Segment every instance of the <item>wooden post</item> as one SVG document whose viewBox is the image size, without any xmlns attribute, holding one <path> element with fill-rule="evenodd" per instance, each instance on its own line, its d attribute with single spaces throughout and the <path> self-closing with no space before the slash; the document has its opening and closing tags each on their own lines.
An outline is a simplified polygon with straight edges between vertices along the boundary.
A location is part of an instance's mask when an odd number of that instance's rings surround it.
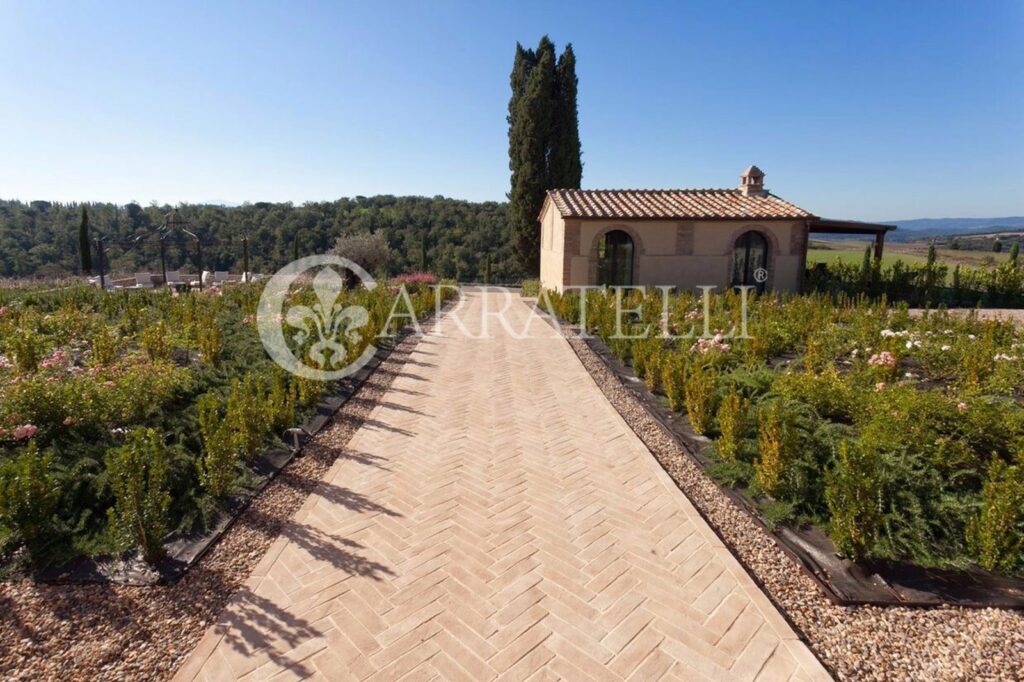
<svg viewBox="0 0 1024 682">
<path fill-rule="evenodd" d="M 166 263 L 165 260 L 165 242 L 164 237 L 161 236 L 159 240 L 160 244 L 160 257 L 161 263 L 162 281 L 164 286 L 168 285 L 167 284 Z"/>
<path fill-rule="evenodd" d="M 199 275 L 199 288 L 200 292 L 203 291 L 203 286 L 202 277 L 203 273 L 202 254 L 201 242 L 198 238 L 196 241 L 197 247 L 197 267 Z"/>
<path fill-rule="evenodd" d="M 884 242 L 885 234 L 885 230 L 880 230 L 875 234 L 874 257 L 876 261 L 881 261 L 883 253 Z"/>
<path fill-rule="evenodd" d="M 99 271 L 101 290 L 105 290 L 104 261 L 103 239 L 98 237 L 96 241 L 99 260 Z"/>
</svg>

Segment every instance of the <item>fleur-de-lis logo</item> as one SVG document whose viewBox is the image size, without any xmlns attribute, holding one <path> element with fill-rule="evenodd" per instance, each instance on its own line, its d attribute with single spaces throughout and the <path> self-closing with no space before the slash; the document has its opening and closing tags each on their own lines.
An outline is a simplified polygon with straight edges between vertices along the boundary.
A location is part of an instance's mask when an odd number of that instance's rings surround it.
<svg viewBox="0 0 1024 682">
<path fill-rule="evenodd" d="M 299 259 L 281 269 L 268 282 L 262 294 L 257 314 L 257 325 L 262 342 L 272 359 L 287 370 L 300 376 L 327 381 L 334 380 L 350 375 L 366 364 L 377 350 L 370 343 L 358 358 L 350 358 L 349 349 L 362 342 L 360 330 L 369 323 L 369 312 L 361 306 L 345 306 L 342 294 L 346 287 L 346 280 L 335 268 L 353 273 L 367 290 L 376 288 L 376 282 L 364 269 L 348 260 L 337 256 L 323 255 Z M 289 305 L 292 285 L 299 276 L 316 268 L 320 268 L 311 282 L 316 301 L 312 305 L 298 304 Z M 287 333 L 292 343 L 286 339 L 285 327 L 289 328 Z"/>
<path fill-rule="evenodd" d="M 288 325 L 298 330 L 292 337 L 298 347 L 304 347 L 314 332 L 318 339 L 309 346 L 308 357 L 319 368 L 335 368 L 346 361 L 348 344 L 357 344 L 362 338 L 357 330 L 367 324 L 370 317 L 364 308 L 357 306 L 343 307 L 338 301 L 345 284 L 344 280 L 333 268 L 327 267 L 320 271 L 313 280 L 313 288 L 317 301 L 313 306 L 295 305 L 288 310 L 284 320 Z"/>
</svg>

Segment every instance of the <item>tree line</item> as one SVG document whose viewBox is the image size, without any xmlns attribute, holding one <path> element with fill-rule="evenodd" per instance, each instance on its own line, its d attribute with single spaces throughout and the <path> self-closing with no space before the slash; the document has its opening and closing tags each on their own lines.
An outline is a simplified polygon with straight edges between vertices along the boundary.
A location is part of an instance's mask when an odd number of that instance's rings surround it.
<svg viewBox="0 0 1024 682">
<path fill-rule="evenodd" d="M 517 282 L 523 274 L 513 255 L 508 203 L 472 202 L 442 197 L 399 197 L 384 195 L 301 204 L 260 202 L 233 207 L 187 204 L 176 206 L 188 230 L 201 238 L 201 256 L 194 239 L 182 231 L 173 229 L 165 241 L 167 268 L 195 272 L 200 256 L 203 269 L 241 272 L 243 256 L 242 238 L 247 238 L 251 270 L 271 273 L 295 257 L 328 252 L 340 237 L 362 234 L 382 234 L 391 250 L 389 259 L 382 269 L 388 274 L 425 270 L 464 281 L 481 281 L 489 264 L 491 282 Z M 157 234 L 173 207 L 166 205 L 30 202 L 0 200 L 0 277 L 59 277 L 81 273 L 80 229 L 83 207 L 88 218 L 93 270 L 98 266 L 95 239 L 103 235 L 106 270 L 118 273 L 159 272 L 160 246 Z"/>
<path fill-rule="evenodd" d="M 271 272 L 298 256 L 327 252 L 341 238 L 367 234 L 383 235 L 391 253 L 384 268 L 388 274 L 421 270 L 465 281 L 513 282 L 539 272 L 540 231 L 538 217 L 548 188 L 579 188 L 583 169 L 578 123 L 576 60 L 571 44 L 557 57 L 554 43 L 545 35 L 534 51 L 516 43 L 508 116 L 510 186 L 509 203 L 487 202 L 478 203 L 446 198 L 372 196 L 302 204 L 257 202 L 236 207 L 190 204 L 176 206 L 187 230 L 172 229 L 164 241 L 167 269 L 240 271 L 244 255 L 243 240 L 247 241 L 250 270 Z M 141 204 L 24 202 L 0 200 L 0 277 L 62 277 L 100 268 L 96 237 L 104 238 L 104 270 L 118 274 L 159 270 L 160 257 L 159 229 L 166 224 L 171 205 Z"/>
</svg>

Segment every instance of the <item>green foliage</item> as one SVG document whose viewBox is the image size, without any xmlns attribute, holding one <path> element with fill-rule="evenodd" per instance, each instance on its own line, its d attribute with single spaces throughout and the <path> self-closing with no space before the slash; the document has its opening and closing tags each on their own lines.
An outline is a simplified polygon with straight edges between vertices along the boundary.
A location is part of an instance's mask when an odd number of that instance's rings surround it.
<svg viewBox="0 0 1024 682">
<path fill-rule="evenodd" d="M 265 389 L 257 377 L 250 373 L 240 380 L 236 378 L 232 381 L 224 424 L 230 429 L 233 447 L 244 456 L 246 460 L 251 462 L 259 452 L 260 447 L 268 430 Z"/>
<path fill-rule="evenodd" d="M 556 62 L 555 45 L 544 35 L 536 50 L 525 49 L 517 43 L 511 78 L 512 93 L 509 104 L 509 166 L 511 171 L 510 214 L 516 257 L 521 270 L 528 275 L 535 275 L 539 269 L 540 230 L 537 221 L 548 188 L 578 188 L 581 180 L 582 168 L 577 116 L 575 57 L 570 45 Z"/>
<path fill-rule="evenodd" d="M 43 340 L 29 325 L 32 320 L 26 319 L 22 321 L 25 326 L 12 331 L 5 342 L 6 348 L 13 358 L 16 370 L 21 374 L 28 374 L 36 371 L 40 360 Z"/>
<path fill-rule="evenodd" d="M 521 295 L 524 297 L 538 297 L 540 293 L 540 282 L 536 279 L 527 279 L 522 281 L 521 286 Z"/>
<path fill-rule="evenodd" d="M 829 364 L 821 373 L 799 372 L 780 374 L 774 386 L 774 390 L 785 398 L 809 405 L 822 417 L 845 422 L 852 422 L 855 416 L 860 414 L 862 407 L 861 392 L 842 379 L 834 365 Z"/>
<path fill-rule="evenodd" d="M 661 365 L 662 377 L 661 376 L 662 387 L 670 408 L 674 411 L 679 412 L 685 408 L 686 365 L 680 353 L 668 353 Z"/>
<path fill-rule="evenodd" d="M 240 206 L 180 205 L 177 210 L 203 239 L 203 261 L 206 269 L 242 272 L 244 257 L 243 236 L 249 235 L 250 267 L 254 272 L 272 272 L 301 255 L 328 252 L 339 235 L 382 233 L 391 249 L 388 274 L 421 270 L 451 278 L 458 269 L 464 278 L 478 280 L 484 269 L 483 253 L 491 253 L 493 281 L 514 282 L 523 276 L 512 258 L 512 239 L 508 203 L 471 202 L 441 197 L 373 196 L 301 204 L 260 202 Z M 105 235 L 105 262 L 117 275 L 144 271 L 159 272 L 161 243 L 155 237 L 132 242 L 138 234 L 151 234 L 163 223 L 171 207 L 94 203 L 83 205 L 0 200 L 0 277 L 59 276 L 80 272 L 81 254 L 78 237 L 82 207 L 88 210 L 92 226 L 101 226 Z M 165 241 L 167 270 L 198 272 L 196 249 L 190 239 L 170 237 Z M 419 244 L 429 237 L 432 257 L 429 267 L 422 267 Z"/>
<path fill-rule="evenodd" d="M 203 448 L 201 456 L 197 459 L 197 468 L 201 486 L 215 499 L 224 498 L 231 492 L 240 462 L 230 426 L 223 418 L 220 397 L 214 393 L 206 393 L 197 400 L 198 425 Z"/>
<path fill-rule="evenodd" d="M 164 360 L 169 359 L 173 349 L 169 337 L 169 331 L 165 322 L 162 319 L 144 329 L 140 336 L 141 345 L 147 356 L 151 361 Z"/>
<path fill-rule="evenodd" d="M 720 459 L 727 461 L 735 461 L 739 455 L 748 417 L 749 401 L 740 396 L 733 385 L 720 404 L 717 415 L 719 438 L 715 441 L 716 451 Z"/>
<path fill-rule="evenodd" d="M 58 527 L 54 516 L 61 497 L 61 489 L 53 469 L 51 453 L 40 454 L 34 442 L 30 442 L 27 448 L 17 457 L 0 462 L 0 525 L 12 532 L 16 538 L 22 542 L 33 557 L 38 558 L 41 549 L 54 539 Z"/>
<path fill-rule="evenodd" d="M 223 338 L 220 328 L 216 322 L 211 320 L 197 330 L 196 339 L 200 355 L 204 363 L 216 368 L 220 367 L 223 350 Z"/>
<path fill-rule="evenodd" d="M 707 434 L 710 429 L 713 415 L 715 411 L 717 376 L 715 370 L 696 361 L 689 369 L 685 378 L 683 390 L 685 408 L 692 428 L 699 434 Z"/>
<path fill-rule="evenodd" d="M 83 205 L 81 212 L 81 220 L 79 228 L 79 240 L 78 245 L 80 257 L 80 265 L 82 274 L 86 275 L 91 274 L 92 269 L 91 242 L 89 232 L 89 221 L 87 207 Z"/>
<path fill-rule="evenodd" d="M 93 366 L 101 367 L 108 366 L 114 363 L 117 358 L 120 351 L 120 346 L 115 331 L 108 326 L 103 325 L 94 329 L 91 335 L 91 345 Z"/>
<path fill-rule="evenodd" d="M 831 516 L 829 524 L 831 537 L 840 554 L 855 560 L 870 556 L 881 524 L 879 509 L 882 490 L 880 472 L 881 461 L 878 453 L 874 448 L 844 442 L 839 445 L 834 468 L 825 474 L 825 499 Z"/>
<path fill-rule="evenodd" d="M 967 531 L 968 543 L 971 553 L 982 567 L 992 570 L 1015 571 L 1024 567 L 1024 471 L 1019 464 L 1011 466 L 997 458 L 990 464 L 987 478 L 982 489 L 979 513 L 970 521 Z"/>
<path fill-rule="evenodd" d="M 284 370 L 274 370 L 270 390 L 266 400 L 267 423 L 271 429 L 279 431 L 294 426 L 297 412 L 298 390 L 296 382 L 289 382 Z"/>
<path fill-rule="evenodd" d="M 153 429 L 136 429 L 129 434 L 124 445 L 109 451 L 106 457 L 106 465 L 115 503 L 108 513 L 112 529 L 122 545 L 137 547 L 147 562 L 154 563 L 164 555 L 163 540 L 168 530 L 168 510 L 172 501 L 168 489 L 169 454 L 162 439 Z"/>
<path fill-rule="evenodd" d="M 634 341 L 631 346 L 633 368 L 636 375 L 642 378 L 650 390 L 655 390 L 660 383 L 661 366 L 663 362 L 663 340 L 658 337 L 650 337 Z"/>
<path fill-rule="evenodd" d="M 662 389 L 672 410 L 688 409 L 696 427 L 708 432 L 718 394 L 716 461 L 708 473 L 724 484 L 771 496 L 761 510 L 775 522 L 810 522 L 828 530 L 840 551 L 850 556 L 913 561 L 930 566 L 962 566 L 974 560 L 1015 574 L 1024 568 L 1006 557 L 1020 555 L 1014 535 L 999 529 L 1016 527 L 1007 510 L 1014 508 L 1020 474 L 1006 475 L 988 465 L 993 456 L 1010 463 L 1024 447 L 1024 332 L 1012 324 L 953 315 L 943 310 L 912 316 L 906 305 L 893 306 L 840 294 L 834 297 L 819 295 L 760 297 L 750 302 L 749 339 L 731 339 L 729 347 L 687 338 L 664 340 L 658 367 Z M 683 336 L 702 314 L 703 302 L 687 292 L 671 297 L 665 312 L 660 296 L 644 298 L 634 291 L 622 304 L 640 311 L 626 331 L 666 327 Z M 615 297 L 603 291 L 587 294 L 587 326 L 619 354 L 633 357 L 634 370 L 646 375 L 656 348 L 645 340 L 615 339 Z M 710 330 L 727 330 L 737 324 L 732 299 L 722 296 L 710 301 Z M 582 304 L 578 293 L 552 294 L 552 306 L 560 316 L 578 320 Z M 750 409 L 745 429 L 736 415 Z"/>
<path fill-rule="evenodd" d="M 773 401 L 768 409 L 760 411 L 758 417 L 758 457 L 754 464 L 756 481 L 761 490 L 770 496 L 780 498 L 792 490 L 790 478 L 792 473 L 791 464 L 797 454 L 797 437 L 790 419 L 783 414 L 781 401 Z"/>
</svg>

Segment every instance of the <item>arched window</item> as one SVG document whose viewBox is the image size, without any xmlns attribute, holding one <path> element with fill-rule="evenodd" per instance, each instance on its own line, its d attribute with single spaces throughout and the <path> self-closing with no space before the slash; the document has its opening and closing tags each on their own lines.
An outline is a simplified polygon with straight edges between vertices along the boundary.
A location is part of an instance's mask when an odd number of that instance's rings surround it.
<svg viewBox="0 0 1024 682">
<path fill-rule="evenodd" d="M 757 291 L 763 291 L 767 283 L 768 253 L 768 244 L 766 238 L 758 231 L 748 231 L 741 235 L 734 244 L 732 286 L 748 285 L 757 287 Z"/>
<path fill-rule="evenodd" d="M 633 266 L 634 248 L 633 241 L 627 232 L 620 230 L 611 230 L 600 237 L 598 241 L 598 285 L 619 286 L 633 285 Z"/>
</svg>

